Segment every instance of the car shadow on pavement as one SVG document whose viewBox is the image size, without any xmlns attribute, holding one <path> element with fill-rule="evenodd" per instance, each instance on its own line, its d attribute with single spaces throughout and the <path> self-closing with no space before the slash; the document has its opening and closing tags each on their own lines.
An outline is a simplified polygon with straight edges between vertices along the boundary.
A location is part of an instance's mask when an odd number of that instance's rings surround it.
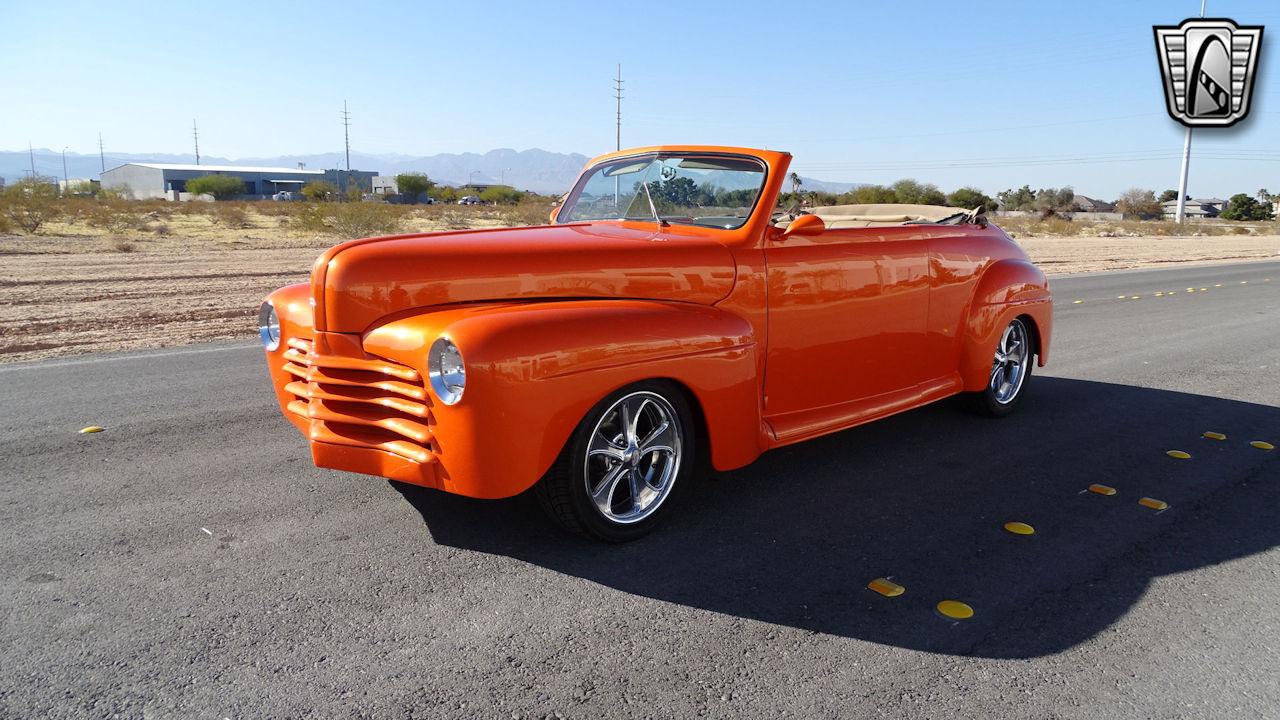
<svg viewBox="0 0 1280 720">
<path fill-rule="evenodd" d="M 1124 615 L 1155 578 L 1262 552 L 1280 543 L 1280 452 L 1252 448 L 1250 440 L 1280 437 L 1280 408 L 1177 392 L 1054 377 L 1035 377 L 1022 407 L 1010 418 L 993 420 L 972 416 L 949 401 L 768 454 L 747 468 L 717 475 L 689 489 L 676 516 L 649 536 L 629 545 L 611 546 L 564 534 L 551 526 L 528 495 L 505 501 L 479 501 L 392 482 L 421 514 L 433 540 L 444 545 L 507 556 L 629 593 L 748 619 L 918 650 L 999 658 L 1025 658 L 1060 652 L 1101 632 Z M 974 608 L 974 618 L 959 622 L 939 616 L 934 607 L 943 599 L 958 599 Z M 907 588 L 899 597 L 886 598 L 866 588 L 877 577 L 886 577 Z M 1013 535 L 1002 528 L 1008 520 L 1033 525 L 1034 535 Z M 1169 503 L 1161 513 L 1137 503 L 1145 496 Z M 1109 497 L 1086 490 L 1093 483 L 1116 488 Z M 1202 438 L 1205 430 L 1226 433 L 1226 441 Z M 1172 448 L 1191 453 L 1185 461 L 1165 455 Z"/>
</svg>

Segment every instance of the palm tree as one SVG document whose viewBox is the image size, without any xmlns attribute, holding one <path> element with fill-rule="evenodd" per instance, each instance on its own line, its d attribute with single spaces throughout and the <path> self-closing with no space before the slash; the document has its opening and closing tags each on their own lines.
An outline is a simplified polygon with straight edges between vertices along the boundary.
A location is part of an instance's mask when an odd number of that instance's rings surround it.
<svg viewBox="0 0 1280 720">
<path fill-rule="evenodd" d="M 800 190 L 802 184 L 802 180 L 797 172 L 792 172 L 789 179 L 792 185 L 792 191 L 796 196 L 799 200 Z"/>
</svg>

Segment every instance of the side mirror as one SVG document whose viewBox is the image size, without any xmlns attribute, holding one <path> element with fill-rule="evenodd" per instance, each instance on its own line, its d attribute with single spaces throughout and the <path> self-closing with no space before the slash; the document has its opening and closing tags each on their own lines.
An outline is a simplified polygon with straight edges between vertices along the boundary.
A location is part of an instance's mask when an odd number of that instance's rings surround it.
<svg viewBox="0 0 1280 720">
<path fill-rule="evenodd" d="M 791 236 L 815 236 L 823 234 L 826 230 L 825 224 L 821 218 L 816 215 L 810 214 L 798 216 L 784 230 L 781 236 L 781 240 Z"/>
</svg>

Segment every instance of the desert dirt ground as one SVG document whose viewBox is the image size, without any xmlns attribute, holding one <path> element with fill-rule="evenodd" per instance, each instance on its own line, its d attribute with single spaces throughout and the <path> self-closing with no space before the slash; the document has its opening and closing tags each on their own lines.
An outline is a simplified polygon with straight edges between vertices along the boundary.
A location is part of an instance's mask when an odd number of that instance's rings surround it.
<svg viewBox="0 0 1280 720">
<path fill-rule="evenodd" d="M 333 237 L 304 234 L 264 224 L 237 230 L 176 226 L 165 236 L 120 237 L 107 234 L 54 234 L 35 236 L 0 236 L 0 362 L 17 362 L 88 353 L 170 347 L 223 339 L 254 339 L 257 309 L 264 296 L 278 286 L 305 281 L 314 257 L 337 240 Z M 1014 235 L 1046 273 L 1061 274 L 1167 266 L 1190 263 L 1208 264 L 1273 259 L 1280 257 L 1280 235 L 1072 237 Z M 495 224 L 490 219 L 477 218 L 473 225 Z M 413 230 L 443 229 L 426 225 Z"/>
</svg>

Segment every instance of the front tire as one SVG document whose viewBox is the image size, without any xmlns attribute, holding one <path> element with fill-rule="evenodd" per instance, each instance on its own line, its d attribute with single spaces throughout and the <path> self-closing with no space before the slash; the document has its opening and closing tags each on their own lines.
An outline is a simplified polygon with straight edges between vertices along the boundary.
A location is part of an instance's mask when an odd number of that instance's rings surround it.
<svg viewBox="0 0 1280 720">
<path fill-rule="evenodd" d="M 1025 393 L 1026 384 L 1032 372 L 1035 351 L 1033 337 L 1027 324 L 1022 318 L 1014 318 L 1003 332 L 995 350 L 988 382 L 984 390 L 965 394 L 970 408 L 980 414 L 995 417 L 1002 417 L 1012 413 Z"/>
<path fill-rule="evenodd" d="M 609 542 L 627 542 L 647 534 L 671 512 L 674 496 L 689 483 L 694 472 L 697 449 L 693 416 L 683 393 L 672 382 L 648 381 L 619 390 L 598 403 L 580 423 L 551 469 L 534 488 L 543 509 L 563 528 Z"/>
</svg>

